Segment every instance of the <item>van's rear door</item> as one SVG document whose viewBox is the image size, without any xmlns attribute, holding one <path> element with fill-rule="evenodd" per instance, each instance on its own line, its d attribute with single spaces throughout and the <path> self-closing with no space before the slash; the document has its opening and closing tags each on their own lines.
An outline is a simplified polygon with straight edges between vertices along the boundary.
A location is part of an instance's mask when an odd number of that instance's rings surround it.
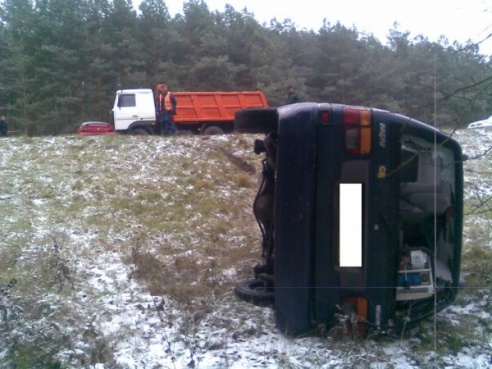
<svg viewBox="0 0 492 369">
<path fill-rule="evenodd" d="M 381 324 L 381 320 L 388 320 L 394 314 L 397 253 L 399 240 L 398 233 L 398 175 L 393 171 L 400 165 L 400 126 L 388 121 L 387 113 L 368 109 L 331 104 L 321 105 L 319 125 L 316 142 L 316 216 L 314 255 L 314 322 L 334 323 L 336 314 L 354 313 L 374 324 Z"/>
</svg>

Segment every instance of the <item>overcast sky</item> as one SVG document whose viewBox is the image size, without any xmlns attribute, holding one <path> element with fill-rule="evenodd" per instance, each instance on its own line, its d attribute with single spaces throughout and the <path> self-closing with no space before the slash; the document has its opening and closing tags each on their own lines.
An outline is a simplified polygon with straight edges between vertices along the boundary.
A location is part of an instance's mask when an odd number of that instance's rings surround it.
<svg viewBox="0 0 492 369">
<path fill-rule="evenodd" d="M 389 30 L 393 28 L 393 23 L 398 21 L 400 31 L 411 31 L 411 37 L 420 34 L 426 36 L 433 42 L 442 34 L 452 42 L 456 40 L 463 43 L 469 39 L 477 43 L 492 33 L 492 1 L 486 0 L 331 0 L 206 0 L 209 10 L 225 11 L 225 4 L 231 4 L 238 12 L 247 7 L 248 12 L 252 12 L 260 23 L 268 22 L 275 17 L 280 22 L 287 18 L 291 18 L 298 27 L 317 30 L 321 27 L 324 18 L 333 25 L 338 21 L 348 27 L 354 26 L 361 32 L 366 32 L 374 34 L 384 44 Z M 184 0 L 165 0 L 166 4 L 172 16 L 182 12 Z M 492 37 L 481 44 L 480 53 L 487 55 L 492 55 Z M 136 9 L 141 0 L 133 0 Z"/>
</svg>

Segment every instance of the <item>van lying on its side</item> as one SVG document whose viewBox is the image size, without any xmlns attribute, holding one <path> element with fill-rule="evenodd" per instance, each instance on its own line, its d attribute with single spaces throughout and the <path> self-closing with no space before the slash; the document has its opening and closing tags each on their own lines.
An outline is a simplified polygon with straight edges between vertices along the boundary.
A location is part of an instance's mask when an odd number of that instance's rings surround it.
<svg viewBox="0 0 492 369">
<path fill-rule="evenodd" d="M 300 103 L 274 109 L 239 111 L 236 115 L 236 127 L 239 132 L 266 133 L 266 138 L 255 141 L 255 153 L 265 154 L 262 184 L 253 205 L 253 210 L 261 229 L 264 264 L 254 267 L 255 278 L 238 283 L 234 289 L 241 298 L 259 304 L 274 304 L 276 324 L 281 331 L 294 336 L 309 334 L 342 325 L 345 332 L 364 335 L 371 331 L 386 332 L 406 327 L 443 309 L 454 301 L 460 284 L 460 273 L 463 221 L 463 161 L 466 157 L 455 139 L 428 125 L 405 116 L 377 109 L 328 103 Z"/>
</svg>

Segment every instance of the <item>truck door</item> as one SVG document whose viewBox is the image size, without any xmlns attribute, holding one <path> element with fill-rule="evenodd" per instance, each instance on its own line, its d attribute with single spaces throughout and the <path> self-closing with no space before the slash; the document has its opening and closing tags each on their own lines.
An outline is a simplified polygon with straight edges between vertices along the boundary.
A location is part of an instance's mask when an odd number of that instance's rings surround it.
<svg viewBox="0 0 492 369">
<path fill-rule="evenodd" d="M 115 126 L 115 130 L 120 131 L 126 131 L 130 126 L 134 122 L 139 119 L 139 114 L 138 109 L 136 103 L 136 93 L 118 93 L 116 98 L 115 105 L 113 109 L 114 118 Z"/>
</svg>

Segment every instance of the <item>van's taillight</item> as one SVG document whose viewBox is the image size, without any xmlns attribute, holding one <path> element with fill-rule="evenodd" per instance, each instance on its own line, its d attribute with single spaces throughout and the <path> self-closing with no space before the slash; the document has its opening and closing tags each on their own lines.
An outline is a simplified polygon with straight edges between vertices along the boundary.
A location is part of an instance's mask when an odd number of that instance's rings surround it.
<svg viewBox="0 0 492 369">
<path fill-rule="evenodd" d="M 343 110 L 344 138 L 346 151 L 352 154 L 362 155 L 370 153 L 371 149 L 371 111 L 365 108 L 345 107 Z"/>
<path fill-rule="evenodd" d="M 344 315 L 355 315 L 355 319 L 349 319 L 346 321 L 347 325 L 346 327 L 347 333 L 360 336 L 365 336 L 367 332 L 368 311 L 369 303 L 367 299 L 362 297 L 343 297 L 340 302 Z"/>
</svg>

